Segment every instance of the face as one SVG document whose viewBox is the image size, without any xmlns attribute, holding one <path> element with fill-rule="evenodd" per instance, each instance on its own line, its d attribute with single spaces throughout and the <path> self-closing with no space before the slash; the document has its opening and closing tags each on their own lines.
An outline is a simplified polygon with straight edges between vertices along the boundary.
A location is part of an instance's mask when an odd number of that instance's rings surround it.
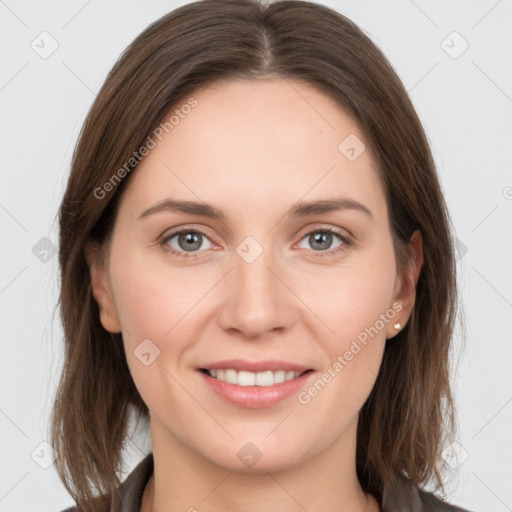
<svg viewBox="0 0 512 512">
<path fill-rule="evenodd" d="M 370 150 L 357 124 L 335 103 L 312 86 L 298 81 L 269 80 L 257 81 L 219 82 L 192 95 L 197 102 L 149 152 L 131 177 L 120 204 L 106 265 L 93 265 L 93 290 L 101 309 L 101 320 L 107 331 L 122 332 L 128 364 L 135 383 L 150 411 L 152 432 L 167 443 L 210 463 L 235 471 L 250 471 L 243 455 L 261 457 L 254 468 L 264 472 L 293 466 L 354 438 L 358 414 L 376 381 L 387 337 L 395 335 L 394 325 L 405 312 L 397 299 L 402 287 L 396 267 L 385 197 Z M 305 207 L 312 202 L 342 200 L 333 208 Z M 173 208 L 164 201 L 197 203 Z M 215 369 L 218 379 L 200 369 Z M 222 211 L 222 218 L 209 214 Z"/>
</svg>

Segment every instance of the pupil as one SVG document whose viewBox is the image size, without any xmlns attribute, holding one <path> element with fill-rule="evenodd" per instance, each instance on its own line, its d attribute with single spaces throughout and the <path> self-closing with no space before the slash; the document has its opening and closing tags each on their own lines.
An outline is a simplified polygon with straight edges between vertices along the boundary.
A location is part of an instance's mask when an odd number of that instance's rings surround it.
<svg viewBox="0 0 512 512">
<path fill-rule="evenodd" d="M 180 235 L 180 244 L 184 249 L 188 251 L 189 250 L 198 249 L 199 248 L 201 244 L 199 240 L 199 234 L 195 233 L 189 233 L 191 232 Z M 183 241 L 185 242 L 184 247 L 181 243 Z"/>
<path fill-rule="evenodd" d="M 314 241 L 312 245 L 314 248 L 315 244 L 322 244 L 322 242 L 326 242 L 327 240 L 327 247 L 317 247 L 317 249 L 322 250 L 326 250 L 330 244 L 330 243 L 332 236 L 330 233 L 323 232 L 319 232 L 313 235 Z"/>
<path fill-rule="evenodd" d="M 322 250 L 326 250 L 330 244 L 332 236 L 330 233 L 322 232 L 318 232 L 313 235 L 313 241 L 312 246 L 316 246 L 317 249 Z M 199 234 L 190 232 L 180 235 L 180 246 L 184 237 L 185 245 L 184 250 L 192 250 L 200 248 Z M 326 241 L 327 243 L 327 247 L 325 247 Z"/>
</svg>

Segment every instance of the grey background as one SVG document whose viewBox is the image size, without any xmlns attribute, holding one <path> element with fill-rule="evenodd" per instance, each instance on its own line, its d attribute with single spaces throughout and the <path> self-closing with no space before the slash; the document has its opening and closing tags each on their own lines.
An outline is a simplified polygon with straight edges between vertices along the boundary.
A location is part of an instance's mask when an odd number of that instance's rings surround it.
<svg viewBox="0 0 512 512">
<path fill-rule="evenodd" d="M 453 374 L 461 437 L 454 449 L 457 460 L 446 454 L 454 469 L 446 499 L 473 510 L 503 512 L 512 509 L 512 445 L 510 437 L 512 422 L 511 341 L 512 285 L 511 262 L 512 180 L 511 129 L 512 111 L 512 1 L 414 1 L 339 1 L 323 2 L 353 19 L 383 50 L 403 80 L 429 136 L 460 247 L 458 264 L 468 340 L 463 351 L 458 333 L 453 347 L 460 361 Z M 1 254 L 0 295 L 2 338 L 0 405 L 0 512 L 35 510 L 42 512 L 60 511 L 72 501 L 57 478 L 46 442 L 48 416 L 61 361 L 61 332 L 58 315 L 52 316 L 58 295 L 57 238 L 56 212 L 64 189 L 73 148 L 86 113 L 112 65 L 127 45 L 150 23 L 183 2 L 145 1 L 73 1 L 47 2 L 0 0 L 0 31 L 1 37 L 0 98 L 2 151 L 0 201 Z M 146 438 L 129 444 L 127 472 L 149 449 Z M 54 53 L 42 59 L 41 52 L 50 51 L 53 39 L 59 44 Z"/>
</svg>

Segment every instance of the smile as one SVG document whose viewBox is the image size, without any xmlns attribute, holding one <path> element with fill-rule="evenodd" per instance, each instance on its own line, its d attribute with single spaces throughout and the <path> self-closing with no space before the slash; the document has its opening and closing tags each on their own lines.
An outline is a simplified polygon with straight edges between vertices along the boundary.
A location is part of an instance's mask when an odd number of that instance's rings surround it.
<svg viewBox="0 0 512 512">
<path fill-rule="evenodd" d="M 257 409 L 270 407 L 296 395 L 318 373 L 310 369 L 304 371 L 282 370 L 272 370 L 253 372 L 245 370 L 236 370 L 231 368 L 221 369 L 210 369 L 200 368 L 196 372 L 209 390 L 222 399 L 235 406 L 243 408 Z"/>
<path fill-rule="evenodd" d="M 240 386 L 254 386 L 267 387 L 271 386 L 292 380 L 311 370 L 304 372 L 279 370 L 277 371 L 268 370 L 255 373 L 256 372 L 244 371 L 238 371 L 234 369 L 202 369 L 200 370 L 208 374 L 209 376 L 221 381 Z"/>
</svg>

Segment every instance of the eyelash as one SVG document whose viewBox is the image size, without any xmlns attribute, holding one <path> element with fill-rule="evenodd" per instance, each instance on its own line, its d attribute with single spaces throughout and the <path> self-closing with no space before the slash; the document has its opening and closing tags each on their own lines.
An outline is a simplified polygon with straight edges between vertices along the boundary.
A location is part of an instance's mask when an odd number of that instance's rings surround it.
<svg viewBox="0 0 512 512">
<path fill-rule="evenodd" d="M 316 251 L 312 250 L 312 256 L 322 258 L 335 255 L 344 250 L 355 245 L 355 240 L 350 236 L 334 228 L 321 228 L 304 233 L 300 240 L 315 233 L 327 233 L 337 235 L 343 243 L 339 246 L 335 248 L 322 251 Z M 194 233 L 199 234 L 207 238 L 210 238 L 205 233 L 198 229 L 183 229 L 167 235 L 167 234 L 159 241 L 159 245 L 165 250 L 176 256 L 186 258 L 195 258 L 200 256 L 195 256 L 196 252 L 190 252 L 188 255 L 186 251 L 178 251 L 167 245 L 168 241 L 175 237 L 177 235 L 184 233 Z"/>
</svg>

